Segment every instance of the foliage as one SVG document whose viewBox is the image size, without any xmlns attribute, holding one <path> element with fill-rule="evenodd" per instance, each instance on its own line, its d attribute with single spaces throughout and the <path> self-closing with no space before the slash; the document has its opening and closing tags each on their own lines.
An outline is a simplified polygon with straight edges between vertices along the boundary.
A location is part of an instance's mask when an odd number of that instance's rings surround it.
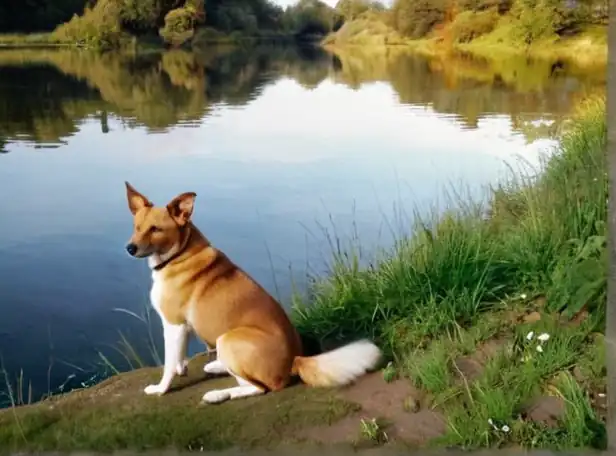
<svg viewBox="0 0 616 456">
<path fill-rule="evenodd" d="M 490 35 L 490 42 L 507 43 L 512 47 L 519 48 L 547 40 L 555 41 L 573 35 L 585 33 L 592 25 L 607 25 L 607 0 L 409 0 L 394 0 L 393 6 L 382 14 L 374 14 L 369 18 L 374 22 L 380 22 L 404 37 L 413 39 L 430 38 L 447 42 L 468 43 L 484 35 Z M 369 0 L 339 0 L 336 8 L 348 24 L 367 20 L 370 6 Z M 359 34 L 357 44 L 365 44 L 387 42 L 382 36 L 380 40 L 366 37 L 367 32 Z M 383 27 L 368 25 L 367 30 L 383 30 Z M 349 30 L 345 30 L 345 42 L 349 41 Z M 327 40 L 331 43 L 337 42 L 336 38 Z M 373 7 L 373 12 L 382 10 Z"/>
<path fill-rule="evenodd" d="M 339 0 L 334 9 L 343 17 L 345 21 L 350 21 L 355 19 L 369 11 L 383 12 L 386 8 L 383 4 L 377 1 L 363 0 Z"/>
<path fill-rule="evenodd" d="M 15 29 L 2 19 L 27 14 L 23 8 L 30 6 L 36 9 L 36 15 L 45 16 L 44 23 L 32 22 L 31 29 L 48 29 L 56 27 L 52 40 L 79 44 L 99 48 L 119 47 L 132 36 L 147 35 L 158 35 L 166 42 L 172 45 L 179 45 L 193 38 L 196 28 L 202 25 L 229 35 L 243 34 L 247 36 L 255 36 L 268 32 L 323 36 L 337 29 L 342 25 L 343 17 L 334 9 L 319 0 L 302 0 L 285 10 L 268 0 L 64 0 L 65 6 L 62 10 L 53 9 L 54 15 L 48 10 L 46 0 L 28 0 L 22 4 L 11 2 L 0 5 L 0 32 Z M 379 3 L 367 5 L 376 10 L 384 8 Z"/>
<path fill-rule="evenodd" d="M 499 19 L 498 11 L 495 8 L 476 12 L 470 11 L 465 11 L 457 15 L 450 27 L 453 40 L 460 43 L 469 42 L 478 37 L 491 32 L 496 26 Z"/>
<path fill-rule="evenodd" d="M 183 7 L 173 9 L 166 14 L 164 20 L 164 27 L 159 30 L 160 36 L 168 43 L 176 45 L 184 43 L 194 35 L 195 26 L 199 23 L 204 22 L 205 17 L 205 13 L 202 1 L 197 0 L 187 1 Z"/>
<path fill-rule="evenodd" d="M 59 26 L 53 33 L 52 37 L 58 41 L 75 43 L 98 48 L 110 48 L 119 47 L 124 40 L 128 39 L 128 35 L 122 30 L 121 19 L 121 7 L 113 0 L 99 0 L 93 8 L 87 8 L 81 16 L 76 15 L 68 22 Z"/>
<path fill-rule="evenodd" d="M 396 0 L 392 9 L 392 18 L 395 28 L 401 33 L 412 38 L 420 38 L 426 35 L 436 25 L 440 23 L 444 20 L 448 6 L 448 0 Z"/>
<path fill-rule="evenodd" d="M 512 13 L 516 20 L 514 24 L 513 33 L 513 38 L 524 44 L 529 45 L 538 40 L 551 37 L 553 36 L 557 29 L 556 18 L 553 7 L 550 3 L 551 0 L 541 0 L 537 2 L 533 0 L 516 0 Z"/>
<path fill-rule="evenodd" d="M 296 4 L 287 8 L 284 13 L 283 20 L 285 28 L 297 34 L 304 35 L 326 35 L 331 32 L 338 30 L 343 25 L 343 18 L 341 14 L 334 9 L 319 0 L 299 0 Z"/>
</svg>

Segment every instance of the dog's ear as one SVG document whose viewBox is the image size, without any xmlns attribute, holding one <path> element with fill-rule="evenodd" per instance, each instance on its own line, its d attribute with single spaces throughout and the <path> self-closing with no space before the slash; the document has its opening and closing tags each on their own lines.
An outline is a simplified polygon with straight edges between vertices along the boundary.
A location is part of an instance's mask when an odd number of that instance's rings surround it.
<svg viewBox="0 0 616 456">
<path fill-rule="evenodd" d="M 194 207 L 194 202 L 197 195 L 193 192 L 188 192 L 180 194 L 176 197 L 167 205 L 167 209 L 170 215 L 171 215 L 178 225 L 183 226 L 189 221 L 192 215 Z"/>
<path fill-rule="evenodd" d="M 144 207 L 152 207 L 153 205 L 148 199 L 136 190 L 127 182 L 125 182 L 127 193 L 128 205 L 130 210 L 133 215 L 135 215 L 137 211 Z"/>
</svg>

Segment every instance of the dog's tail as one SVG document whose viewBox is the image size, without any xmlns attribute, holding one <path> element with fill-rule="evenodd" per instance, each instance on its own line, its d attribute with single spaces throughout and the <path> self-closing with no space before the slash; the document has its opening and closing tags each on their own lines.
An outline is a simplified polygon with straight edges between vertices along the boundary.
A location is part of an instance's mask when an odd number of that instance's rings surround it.
<svg viewBox="0 0 616 456">
<path fill-rule="evenodd" d="M 323 387 L 341 386 L 350 383 L 367 372 L 374 369 L 380 362 L 382 355 L 381 350 L 374 344 L 368 340 L 360 340 L 325 353 L 308 357 L 298 356 L 294 359 L 292 367 L 292 374 L 300 377 L 303 382 L 310 386 Z"/>
</svg>

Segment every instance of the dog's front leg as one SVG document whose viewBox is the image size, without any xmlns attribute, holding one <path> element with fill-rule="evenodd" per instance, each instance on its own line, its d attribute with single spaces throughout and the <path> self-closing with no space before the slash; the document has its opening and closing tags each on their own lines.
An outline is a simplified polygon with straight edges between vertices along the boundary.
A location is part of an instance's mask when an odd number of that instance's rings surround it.
<svg viewBox="0 0 616 456">
<path fill-rule="evenodd" d="M 163 320 L 164 350 L 164 365 L 162 378 L 158 384 L 147 386 L 144 390 L 145 394 L 150 395 L 161 395 L 167 392 L 176 373 L 178 365 L 183 361 L 185 346 L 188 333 L 186 325 L 177 325 L 171 324 Z"/>
</svg>

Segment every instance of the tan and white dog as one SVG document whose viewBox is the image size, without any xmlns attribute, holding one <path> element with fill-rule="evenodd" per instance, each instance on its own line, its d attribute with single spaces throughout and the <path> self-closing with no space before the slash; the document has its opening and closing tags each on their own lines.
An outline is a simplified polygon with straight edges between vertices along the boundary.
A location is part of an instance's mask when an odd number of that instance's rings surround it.
<svg viewBox="0 0 616 456">
<path fill-rule="evenodd" d="M 238 386 L 207 392 L 203 397 L 204 402 L 217 403 L 232 399 L 258 395 L 285 388 L 293 375 L 298 375 L 303 382 L 311 386 L 334 386 L 347 384 L 376 367 L 381 360 L 381 350 L 370 341 L 362 340 L 313 357 L 302 356 L 302 344 L 299 336 L 280 304 L 223 253 L 215 248 L 191 221 L 196 193 L 182 193 L 164 207 L 156 207 L 126 181 L 128 204 L 134 218 L 134 231 L 125 249 L 132 257 L 148 258 L 153 280 L 150 296 L 151 302 L 162 320 L 164 337 L 164 361 L 163 374 L 159 383 L 147 386 L 144 391 L 147 395 L 161 395 L 167 392 L 175 375 L 183 375 L 186 367 L 186 351 L 189 332 L 193 332 L 210 347 L 215 346 L 217 359 L 205 365 L 204 372 L 214 374 L 230 374 L 237 380 Z"/>
</svg>

